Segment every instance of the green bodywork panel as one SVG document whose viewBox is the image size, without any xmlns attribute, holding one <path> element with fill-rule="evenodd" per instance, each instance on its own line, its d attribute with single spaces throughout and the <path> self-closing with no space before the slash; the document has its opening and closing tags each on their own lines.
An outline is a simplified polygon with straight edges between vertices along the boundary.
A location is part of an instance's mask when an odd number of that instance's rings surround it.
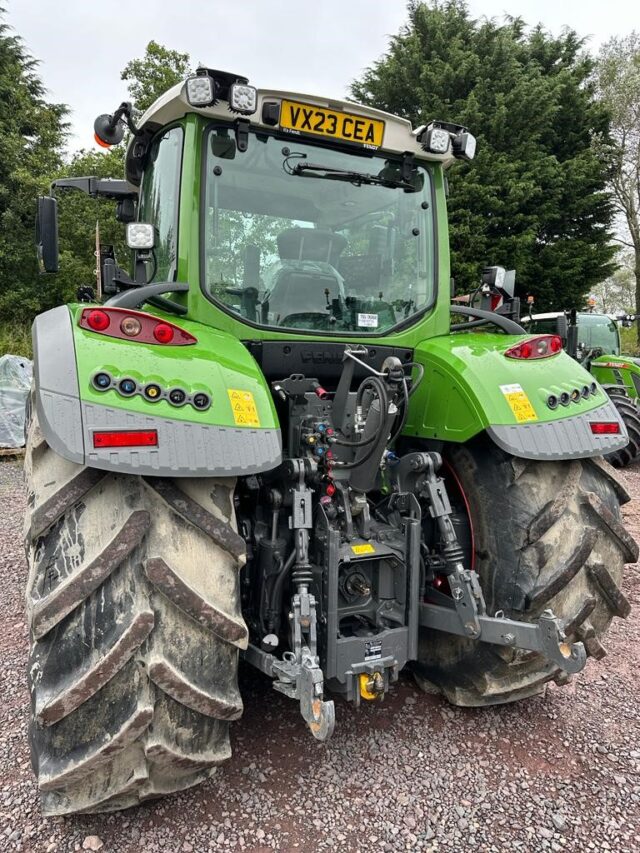
<svg viewBox="0 0 640 853">
<path fill-rule="evenodd" d="M 546 423 L 585 413 L 600 406 L 607 400 L 602 390 L 567 406 L 550 409 L 547 404 L 547 397 L 592 384 L 592 376 L 564 352 L 547 358 L 536 360 L 518 360 L 505 357 L 505 350 L 530 336 L 510 336 L 486 333 L 459 333 L 423 342 L 417 346 L 414 357 L 425 369 L 425 378 L 412 398 L 405 434 L 455 442 L 465 442 L 490 425 L 513 425 L 521 423 Z M 518 385 L 533 409 L 533 413 L 520 407 L 520 390 L 507 387 Z M 513 399 L 515 408 L 522 412 L 519 421 L 508 399 Z"/>
<path fill-rule="evenodd" d="M 640 397 L 640 360 L 626 356 L 602 355 L 591 361 L 591 373 L 598 382 L 606 386 L 615 386 L 625 390 L 629 397 L 633 399 Z M 633 377 L 636 377 L 636 385 Z"/>
<path fill-rule="evenodd" d="M 151 414 L 182 421 L 223 426 L 243 427 L 242 418 L 234 417 L 229 391 L 236 390 L 251 393 L 257 411 L 260 428 L 278 428 L 278 422 L 271 393 L 256 363 L 243 344 L 229 334 L 183 318 L 155 313 L 196 336 L 197 344 L 184 346 L 152 345 L 114 338 L 86 330 L 77 325 L 78 316 L 86 306 L 70 306 L 74 319 L 73 326 L 80 395 L 81 401 L 102 405 L 107 405 L 142 414 Z M 105 371 L 117 378 L 129 377 L 141 384 L 156 383 L 166 389 L 180 387 L 189 393 L 201 391 L 210 395 L 212 403 L 208 410 L 200 413 L 190 405 L 175 407 L 165 400 L 152 402 L 140 396 L 123 397 L 115 390 L 97 391 L 90 380 L 98 371 Z"/>
</svg>

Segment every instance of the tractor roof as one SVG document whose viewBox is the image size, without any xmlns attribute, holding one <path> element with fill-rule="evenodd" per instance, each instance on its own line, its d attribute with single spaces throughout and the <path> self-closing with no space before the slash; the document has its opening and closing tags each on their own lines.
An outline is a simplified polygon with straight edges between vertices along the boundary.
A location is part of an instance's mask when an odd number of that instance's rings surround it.
<svg viewBox="0 0 640 853">
<path fill-rule="evenodd" d="M 146 131 L 147 137 L 162 127 L 179 120 L 189 113 L 194 113 L 213 120 L 217 119 L 233 123 L 239 118 L 246 118 L 253 127 L 260 127 L 268 131 L 278 129 L 272 124 L 263 122 L 263 105 L 265 101 L 281 103 L 285 99 L 307 105 L 374 119 L 384 122 L 384 135 L 380 149 L 401 154 L 409 152 L 423 159 L 441 162 L 448 166 L 455 161 L 450 148 L 447 154 L 436 154 L 425 151 L 416 137 L 425 127 L 413 129 L 409 120 L 366 106 L 338 99 L 272 89 L 258 89 L 257 109 L 252 115 L 241 116 L 231 111 L 226 100 L 220 99 L 211 106 L 199 107 L 192 106 L 187 99 L 185 83 L 179 83 L 159 97 L 144 114 L 139 123 L 140 130 Z M 133 138 L 127 153 L 127 161 L 131 159 L 136 146 L 136 138 Z M 317 140 L 331 145 L 331 138 L 315 136 Z M 131 176 L 136 184 L 134 168 Z"/>
</svg>

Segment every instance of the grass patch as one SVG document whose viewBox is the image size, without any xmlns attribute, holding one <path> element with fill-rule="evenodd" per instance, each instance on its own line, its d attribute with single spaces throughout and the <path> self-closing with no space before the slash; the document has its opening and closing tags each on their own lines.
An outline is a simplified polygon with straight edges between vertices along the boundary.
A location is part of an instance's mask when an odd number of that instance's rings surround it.
<svg viewBox="0 0 640 853">
<path fill-rule="evenodd" d="M 0 324 L 0 356 L 6 354 L 10 354 L 22 356 L 31 359 L 32 355 L 31 326 L 27 325 Z"/>
</svg>

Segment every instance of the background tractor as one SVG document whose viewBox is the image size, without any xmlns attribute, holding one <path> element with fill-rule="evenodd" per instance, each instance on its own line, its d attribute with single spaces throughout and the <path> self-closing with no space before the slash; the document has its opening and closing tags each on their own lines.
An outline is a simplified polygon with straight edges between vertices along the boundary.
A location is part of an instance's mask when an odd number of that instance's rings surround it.
<svg viewBox="0 0 640 853">
<path fill-rule="evenodd" d="M 555 312 L 533 315 L 529 318 L 525 317 L 523 323 L 528 331 L 542 333 L 550 331 L 562 335 L 566 351 L 589 371 L 602 386 L 613 402 L 625 424 L 629 438 L 627 446 L 606 454 L 607 460 L 616 467 L 623 467 L 637 461 L 640 456 L 640 411 L 638 407 L 640 396 L 640 360 L 634 357 L 621 355 L 619 324 L 611 316 L 594 312 L 574 312 Z"/>
<path fill-rule="evenodd" d="M 31 638 L 32 756 L 46 814 L 120 809 L 198 783 L 230 755 L 229 724 L 243 713 L 236 675 L 240 657 L 273 680 L 273 687 L 296 702 L 312 736 L 325 741 L 334 729 L 334 695 L 353 704 L 381 700 L 406 666 L 421 685 L 459 705 L 482 706 L 533 696 L 606 654 L 601 640 L 613 616 L 626 617 L 629 606 L 620 587 L 624 562 L 637 559 L 637 547 L 621 523 L 620 507 L 629 497 L 601 455 L 627 445 L 624 423 L 602 388 L 563 348 L 557 334 L 528 334 L 512 317 L 466 305 L 453 309 L 463 320 L 453 324 L 444 171 L 458 159 L 473 159 L 476 141 L 465 128 L 437 121 L 414 130 L 407 120 L 356 104 L 251 87 L 243 77 L 204 68 L 160 98 L 136 124 L 127 103 L 96 121 L 96 135 L 105 144 L 118 144 L 129 126 L 125 181 L 72 178 L 54 183 L 53 193 L 77 191 L 114 200 L 134 258 L 127 273 L 108 246 L 99 246 L 99 288 L 80 290 L 81 301 L 40 314 L 33 325 L 34 375 L 26 464 L 29 498 L 26 536 L 30 572 L 27 594 Z M 57 270 L 57 199 L 39 199 L 37 250 L 44 270 Z M 564 393 L 571 405 L 553 404 Z"/>
</svg>

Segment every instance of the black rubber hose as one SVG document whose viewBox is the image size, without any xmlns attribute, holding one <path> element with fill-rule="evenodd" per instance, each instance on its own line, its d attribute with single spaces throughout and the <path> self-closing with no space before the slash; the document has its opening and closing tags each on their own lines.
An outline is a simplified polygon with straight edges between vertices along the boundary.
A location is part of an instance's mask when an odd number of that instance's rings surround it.
<svg viewBox="0 0 640 853">
<path fill-rule="evenodd" d="M 395 442 L 400 435 L 407 421 L 409 405 L 409 400 L 410 394 L 407 385 L 406 379 L 402 382 L 403 390 L 403 404 L 401 420 L 395 431 L 389 440 L 388 444 L 391 445 Z"/>
<path fill-rule="evenodd" d="M 383 381 L 378 377 L 366 377 L 359 387 L 356 396 L 356 406 L 360 404 L 365 391 L 368 386 L 372 386 L 376 392 L 380 403 L 380 429 L 384 428 L 389 407 L 389 402 L 387 388 Z M 369 450 L 364 456 L 350 463 L 344 463 L 339 466 L 340 470 L 349 470 L 360 466 L 371 458 L 376 449 L 376 441 L 371 441 Z M 375 439 L 379 438 L 379 431 L 373 434 Z M 369 444 L 369 440 L 363 443 Z"/>
<path fill-rule="evenodd" d="M 277 633 L 277 628 L 279 628 L 279 624 L 276 627 L 276 615 L 279 623 L 282 601 L 282 591 L 284 583 L 289 572 L 295 561 L 296 552 L 295 548 L 283 564 L 276 577 L 272 587 L 269 604 L 269 613 L 267 623 L 268 633 Z"/>
<path fill-rule="evenodd" d="M 419 372 L 418 378 L 414 381 L 412 381 L 408 396 L 411 397 L 417 389 L 421 383 L 423 379 L 425 374 L 425 370 L 423 365 L 416 362 L 412 362 L 405 365 L 405 367 L 416 368 Z"/>
</svg>

